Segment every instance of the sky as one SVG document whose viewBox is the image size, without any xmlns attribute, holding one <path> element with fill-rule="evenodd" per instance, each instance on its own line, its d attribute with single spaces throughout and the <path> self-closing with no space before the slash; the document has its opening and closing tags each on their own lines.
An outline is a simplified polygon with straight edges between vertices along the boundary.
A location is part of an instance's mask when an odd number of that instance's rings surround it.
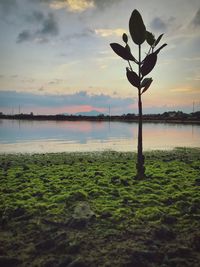
<svg viewBox="0 0 200 267">
<path fill-rule="evenodd" d="M 133 54 L 137 59 L 138 55 L 137 46 L 133 43 L 129 34 L 128 24 L 131 13 L 135 8 L 141 13 L 147 30 L 154 33 L 156 37 L 164 33 L 160 44 L 167 43 L 168 45 L 158 54 L 158 62 L 149 77 L 154 78 L 151 86 L 142 96 L 144 113 L 162 113 L 166 111 L 179 110 L 189 113 L 200 109 L 200 0 L 70 0 L 0 0 L 0 112 L 8 114 L 20 112 L 26 113 L 43 114 L 55 114 L 66 113 L 71 114 L 95 110 L 107 114 L 110 106 L 111 115 L 118 114 L 137 113 L 137 89 L 127 81 L 126 74 L 127 61 L 120 58 L 111 50 L 109 44 L 115 42 L 123 45 L 122 34 L 127 33 L 129 37 L 129 43 Z M 142 47 L 142 55 L 148 52 L 148 48 L 145 43 Z"/>
</svg>

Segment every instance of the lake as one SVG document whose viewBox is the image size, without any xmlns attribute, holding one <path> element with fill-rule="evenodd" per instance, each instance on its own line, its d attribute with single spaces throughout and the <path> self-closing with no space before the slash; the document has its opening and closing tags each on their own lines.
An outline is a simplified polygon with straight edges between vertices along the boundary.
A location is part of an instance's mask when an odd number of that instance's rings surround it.
<svg viewBox="0 0 200 267">
<path fill-rule="evenodd" d="M 2 119 L 0 122 L 0 153 L 41 153 L 52 152 L 97 151 L 107 150 L 126 151 L 137 151 L 137 122 L 113 122 L 81 121 L 37 121 L 15 120 L 6 120 Z M 143 144 L 144 150 L 167 149 L 172 149 L 175 147 L 200 147 L 200 125 L 175 124 L 165 123 L 149 123 L 145 122 L 143 125 Z"/>
</svg>

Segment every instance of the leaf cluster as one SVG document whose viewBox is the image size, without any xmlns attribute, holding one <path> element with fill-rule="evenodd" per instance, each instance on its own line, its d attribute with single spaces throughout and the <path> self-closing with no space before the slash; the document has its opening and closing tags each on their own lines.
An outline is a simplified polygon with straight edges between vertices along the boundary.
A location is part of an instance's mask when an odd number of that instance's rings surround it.
<svg viewBox="0 0 200 267">
<path fill-rule="evenodd" d="M 163 36 L 163 33 L 156 39 L 154 34 L 146 30 L 146 27 L 143 21 L 141 14 L 136 10 L 134 10 L 131 15 L 129 22 L 129 30 L 132 40 L 139 48 L 139 52 L 140 54 L 141 45 L 146 41 L 150 47 L 148 52 L 143 60 L 140 60 L 140 55 L 138 61 L 132 53 L 129 45 L 128 44 L 128 36 L 125 32 L 122 36 L 122 40 L 125 42 L 125 47 L 117 43 L 111 43 L 110 45 L 114 52 L 119 56 L 128 62 L 129 66 L 126 70 L 126 75 L 128 80 L 133 86 L 137 88 L 141 94 L 147 91 L 151 84 L 154 79 L 145 77 L 153 70 L 157 62 L 157 56 L 161 49 L 165 47 L 168 44 L 164 44 L 156 50 L 156 48 Z M 130 63 L 130 61 L 138 65 L 139 69 L 139 73 L 134 72 Z"/>
</svg>

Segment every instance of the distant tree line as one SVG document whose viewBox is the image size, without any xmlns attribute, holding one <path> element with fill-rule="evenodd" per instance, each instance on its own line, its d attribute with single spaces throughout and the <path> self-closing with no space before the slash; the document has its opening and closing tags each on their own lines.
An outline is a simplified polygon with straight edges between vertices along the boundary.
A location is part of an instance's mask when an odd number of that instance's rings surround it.
<svg viewBox="0 0 200 267">
<path fill-rule="evenodd" d="M 24 113 L 11 115 L 4 114 L 0 111 L 0 119 L 11 119 L 32 120 L 52 120 L 65 121 L 63 120 L 72 121 L 78 121 L 80 120 L 93 121 L 135 121 L 137 122 L 139 117 L 135 114 L 130 113 L 121 115 L 112 115 L 112 116 L 101 114 L 97 116 L 75 115 L 64 115 L 60 114 L 56 115 L 35 115 L 31 112 L 30 114 L 22 114 Z M 193 122 L 200 123 L 200 111 L 194 112 L 189 114 L 181 111 L 168 111 L 170 112 L 165 112 L 161 114 L 145 114 L 144 113 L 143 118 L 145 122 L 183 122 L 181 123 L 188 122 Z"/>
</svg>

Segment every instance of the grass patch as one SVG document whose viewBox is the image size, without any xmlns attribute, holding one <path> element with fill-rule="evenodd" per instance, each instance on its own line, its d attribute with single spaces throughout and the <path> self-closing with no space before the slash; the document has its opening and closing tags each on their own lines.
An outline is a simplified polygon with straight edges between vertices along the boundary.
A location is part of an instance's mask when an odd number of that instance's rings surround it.
<svg viewBox="0 0 200 267">
<path fill-rule="evenodd" d="M 136 154 L 132 153 L 107 152 L 99 153 L 77 153 L 4 155 L 0 155 L 0 227 L 0 266 L 6 266 L 64 267 L 69 266 L 115 266 L 148 267 L 165 266 L 170 267 L 199 266 L 200 258 L 200 166 L 200 149 L 191 149 L 179 148 L 172 151 L 154 151 L 145 153 L 147 179 L 140 181 L 134 179 L 136 172 L 135 166 Z"/>
</svg>

